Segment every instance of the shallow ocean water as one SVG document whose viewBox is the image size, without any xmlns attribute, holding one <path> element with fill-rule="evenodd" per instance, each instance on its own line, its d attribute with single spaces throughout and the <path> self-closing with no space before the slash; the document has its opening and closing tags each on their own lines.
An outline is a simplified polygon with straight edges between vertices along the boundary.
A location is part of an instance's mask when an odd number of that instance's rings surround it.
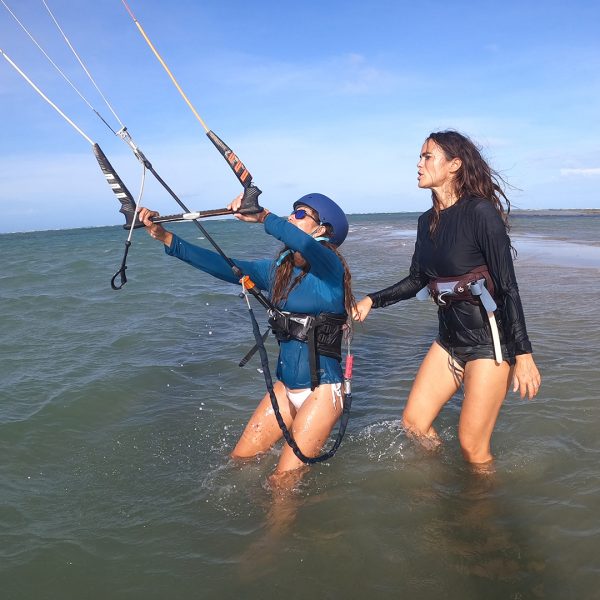
<svg viewBox="0 0 600 600">
<path fill-rule="evenodd" d="M 586 599 L 599 597 L 600 565 L 598 404 L 600 341 L 595 301 L 600 291 L 600 216 L 516 215 L 511 236 L 519 253 L 516 268 L 535 356 L 543 376 L 542 392 L 533 403 L 509 393 L 492 439 L 497 472 L 488 478 L 474 475 L 461 459 L 456 435 L 460 394 L 443 410 L 436 424 L 445 444 L 433 454 L 411 443 L 400 426 L 400 416 L 414 373 L 436 331 L 435 306 L 410 300 L 374 313 L 356 332 L 353 412 L 343 444 L 333 460 L 312 468 L 292 495 L 273 497 L 266 480 L 277 460 L 277 449 L 242 465 L 227 458 L 265 387 L 256 358 L 242 370 L 237 363 L 253 344 L 247 310 L 235 287 L 215 280 L 167 256 L 144 233 L 136 232 L 128 263 L 128 284 L 118 293 L 108 283 L 120 264 L 125 232 L 119 227 L 1 235 L 0 400 L 0 583 L 3 598 L 307 598 L 527 598 Z M 352 267 L 357 297 L 396 281 L 406 273 L 414 244 L 417 214 L 354 215 L 344 253 Z M 257 227 L 227 220 L 207 224 L 227 253 L 245 258 L 273 255 L 278 246 Z M 176 225 L 179 234 L 206 245 L 192 225 Z"/>
</svg>

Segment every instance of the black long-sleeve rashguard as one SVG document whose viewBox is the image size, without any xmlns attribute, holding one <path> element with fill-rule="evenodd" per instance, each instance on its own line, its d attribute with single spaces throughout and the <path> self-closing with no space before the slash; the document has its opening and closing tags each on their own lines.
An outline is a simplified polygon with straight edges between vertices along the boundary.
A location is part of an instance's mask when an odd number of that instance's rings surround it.
<svg viewBox="0 0 600 600">
<path fill-rule="evenodd" d="M 440 212 L 440 219 L 432 239 L 428 230 L 433 208 L 422 214 L 419 219 L 416 244 L 408 276 L 389 287 L 369 295 L 373 302 L 373 308 L 379 308 L 413 297 L 433 278 L 461 276 L 482 265 L 487 265 L 495 289 L 494 298 L 498 306 L 496 314 L 504 358 L 513 363 L 515 355 L 531 353 L 531 345 L 527 334 L 524 316 L 513 265 L 511 244 L 502 219 L 491 202 L 484 199 L 466 197 Z M 439 308 L 439 342 L 446 348 L 461 349 L 476 349 L 465 353 L 473 358 L 479 358 L 486 355 L 477 352 L 477 347 L 491 348 L 492 342 L 488 319 L 483 307 L 460 301 Z"/>
</svg>

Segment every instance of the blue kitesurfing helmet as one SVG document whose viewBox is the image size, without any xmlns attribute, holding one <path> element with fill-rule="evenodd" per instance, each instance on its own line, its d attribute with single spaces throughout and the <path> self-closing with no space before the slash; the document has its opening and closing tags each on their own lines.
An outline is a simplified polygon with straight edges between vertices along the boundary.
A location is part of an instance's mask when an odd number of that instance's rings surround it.
<svg viewBox="0 0 600 600">
<path fill-rule="evenodd" d="M 306 206 L 318 212 L 321 224 L 331 226 L 333 231 L 330 237 L 330 242 L 339 247 L 344 241 L 348 233 L 349 225 L 346 215 L 338 205 L 328 197 L 319 193 L 311 193 L 300 198 L 294 202 L 293 207 L 295 211 L 298 206 Z"/>
</svg>

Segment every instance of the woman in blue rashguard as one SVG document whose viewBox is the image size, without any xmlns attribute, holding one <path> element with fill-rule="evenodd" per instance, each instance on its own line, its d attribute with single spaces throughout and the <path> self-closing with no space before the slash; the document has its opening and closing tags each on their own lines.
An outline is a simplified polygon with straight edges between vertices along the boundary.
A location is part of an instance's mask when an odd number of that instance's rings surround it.
<svg viewBox="0 0 600 600">
<path fill-rule="evenodd" d="M 271 322 L 278 339 L 280 349 L 277 364 L 277 379 L 274 388 L 281 415 L 294 440 L 305 456 L 312 457 L 319 453 L 342 412 L 343 403 L 341 358 L 340 354 L 343 327 L 355 304 L 351 289 L 351 275 L 344 260 L 337 250 L 348 233 L 348 221 L 340 207 L 325 195 L 314 193 L 302 197 L 294 203 L 291 215 L 287 218 L 279 217 L 265 209 L 260 214 L 240 215 L 241 195 L 228 206 L 241 221 L 264 223 L 265 231 L 285 244 L 276 258 L 251 261 L 234 259 L 235 264 L 262 290 L 267 291 L 273 305 L 300 321 L 307 315 L 319 318 L 320 326 L 316 330 L 316 347 L 294 338 L 298 330 L 284 330 L 282 323 Z M 150 235 L 164 244 L 166 253 L 224 281 L 240 284 L 228 263 L 219 254 L 188 243 L 150 220 L 159 213 L 141 207 L 139 218 L 145 224 Z M 260 402 L 232 453 L 233 458 L 247 458 L 266 451 L 283 436 L 273 410 L 268 392 Z M 286 443 L 275 472 L 283 473 L 298 469 L 303 464 Z"/>
</svg>

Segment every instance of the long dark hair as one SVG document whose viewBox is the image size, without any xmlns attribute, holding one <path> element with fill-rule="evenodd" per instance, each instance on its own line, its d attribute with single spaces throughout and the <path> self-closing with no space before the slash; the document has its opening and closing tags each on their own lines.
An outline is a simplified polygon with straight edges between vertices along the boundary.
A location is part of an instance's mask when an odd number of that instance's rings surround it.
<svg viewBox="0 0 600 600">
<path fill-rule="evenodd" d="M 292 281 L 292 275 L 294 268 L 294 260 L 293 253 L 288 253 L 277 268 L 270 296 L 274 305 L 278 306 L 287 298 L 289 294 L 301 281 L 306 276 L 311 266 L 307 262 L 301 272 Z M 352 278 L 350 270 L 344 258 L 336 246 L 324 240 L 319 242 L 332 250 L 339 257 L 344 269 L 344 303 L 346 312 L 351 316 L 356 306 L 356 301 L 352 291 L 352 287 L 351 282 Z M 283 248 L 278 254 L 278 259 L 289 249 Z M 326 224 L 326 228 L 330 234 L 331 228 Z M 352 322 L 350 318 L 350 326 Z"/>
<path fill-rule="evenodd" d="M 439 132 L 430 133 L 426 141 L 431 140 L 441 148 L 447 160 L 458 158 L 462 163 L 454 178 L 454 192 L 459 202 L 464 197 L 483 198 L 489 200 L 494 206 L 500 215 L 508 233 L 509 229 L 508 216 L 510 209 L 510 202 L 505 192 L 507 183 L 497 172 L 493 170 L 482 156 L 480 149 L 470 138 L 454 130 L 447 130 Z M 433 235 L 439 222 L 441 206 L 436 194 L 432 190 L 433 213 L 430 225 L 430 234 Z"/>
</svg>

